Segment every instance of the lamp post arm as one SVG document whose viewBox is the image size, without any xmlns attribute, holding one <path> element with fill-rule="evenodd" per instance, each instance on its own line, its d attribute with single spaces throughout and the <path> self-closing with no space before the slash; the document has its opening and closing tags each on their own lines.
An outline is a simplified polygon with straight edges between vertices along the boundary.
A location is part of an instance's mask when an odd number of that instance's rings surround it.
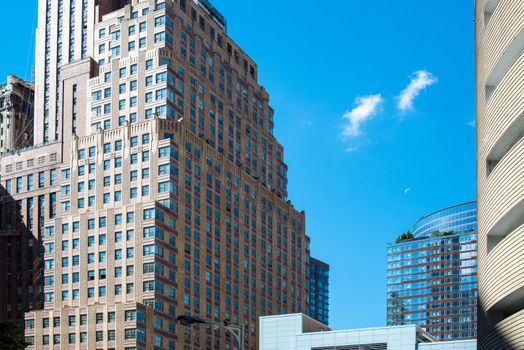
<svg viewBox="0 0 524 350">
<path fill-rule="evenodd" d="M 230 332 L 235 338 L 237 341 L 239 345 L 240 350 L 244 350 L 244 326 L 225 325 L 221 323 L 206 321 L 205 324 L 207 324 L 224 328 Z"/>
</svg>

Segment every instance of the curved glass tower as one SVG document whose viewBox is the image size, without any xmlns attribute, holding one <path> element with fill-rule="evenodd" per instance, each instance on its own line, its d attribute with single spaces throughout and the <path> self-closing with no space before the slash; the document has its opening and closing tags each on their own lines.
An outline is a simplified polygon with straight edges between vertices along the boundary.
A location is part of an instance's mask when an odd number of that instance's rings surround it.
<svg viewBox="0 0 524 350">
<path fill-rule="evenodd" d="M 414 324 L 424 329 L 437 338 L 443 340 L 467 339 L 476 337 L 476 307 L 477 301 L 476 264 L 476 242 L 477 238 L 476 221 L 476 202 L 470 202 L 443 209 L 421 218 L 413 227 L 412 233 L 401 235 L 395 242 L 388 245 L 388 326 Z"/>
<path fill-rule="evenodd" d="M 476 218 L 476 202 L 469 202 L 437 211 L 423 217 L 417 221 L 413 227 L 413 236 L 417 238 L 428 237 L 436 231 L 442 232 L 455 231 L 459 232 L 464 231 L 468 231 L 477 227 Z"/>
<path fill-rule="evenodd" d="M 524 349 L 524 176 L 524 98 L 523 94 L 524 44 L 524 3 L 520 0 L 475 0 L 475 7 L 477 144 L 477 190 L 479 213 L 479 349 Z"/>
</svg>

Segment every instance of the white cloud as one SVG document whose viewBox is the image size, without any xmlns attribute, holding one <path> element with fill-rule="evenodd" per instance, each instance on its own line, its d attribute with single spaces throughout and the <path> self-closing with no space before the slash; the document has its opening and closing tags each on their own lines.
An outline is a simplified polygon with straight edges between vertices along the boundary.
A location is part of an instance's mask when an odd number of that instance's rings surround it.
<svg viewBox="0 0 524 350">
<path fill-rule="evenodd" d="M 308 119 L 304 119 L 303 121 L 302 119 L 302 125 L 305 126 L 312 126 L 313 122 L 312 121 Z"/>
<path fill-rule="evenodd" d="M 409 187 L 404 189 L 404 194 L 407 194 L 412 191 L 412 188 Z"/>
<path fill-rule="evenodd" d="M 476 119 L 471 120 L 469 123 L 468 121 L 468 125 L 474 128 L 476 127 Z"/>
<path fill-rule="evenodd" d="M 377 113 L 383 99 L 380 93 L 375 95 L 370 95 L 362 97 L 358 97 L 355 101 L 355 107 L 351 110 L 346 111 L 343 116 L 343 118 L 346 122 L 343 128 L 342 137 L 347 140 L 357 137 L 361 134 L 361 125 L 372 118 Z M 350 151 L 354 150 L 353 147 L 349 147 Z"/>
<path fill-rule="evenodd" d="M 401 93 L 397 98 L 397 107 L 399 111 L 404 112 L 409 110 L 413 110 L 413 103 L 415 98 L 419 95 L 421 91 L 430 86 L 438 82 L 438 78 L 431 73 L 425 70 L 421 70 L 414 73 L 411 77 L 411 79 L 408 85 Z"/>
</svg>

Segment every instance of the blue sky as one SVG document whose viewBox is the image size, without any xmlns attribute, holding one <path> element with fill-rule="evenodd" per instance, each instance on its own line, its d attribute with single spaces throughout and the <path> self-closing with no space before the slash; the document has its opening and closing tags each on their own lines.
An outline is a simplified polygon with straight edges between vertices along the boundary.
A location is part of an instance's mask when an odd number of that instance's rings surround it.
<svg viewBox="0 0 524 350">
<path fill-rule="evenodd" d="M 456 1 L 444 9 L 442 1 L 392 0 L 359 1 L 337 0 L 328 1 L 214 0 L 214 4 L 229 20 L 228 32 L 258 64 L 260 80 L 271 94 L 271 103 L 275 110 L 276 135 L 285 148 L 285 159 L 289 166 L 289 196 L 298 210 L 305 210 L 313 255 L 331 264 L 331 323 L 334 328 L 380 326 L 386 323 L 386 244 L 408 228 L 421 216 L 439 208 L 475 199 L 475 162 L 474 97 L 473 1 Z M 35 0 L 20 0 L 4 4 L 4 17 L 0 27 L 4 35 L 0 43 L 1 52 L 10 52 L 1 58 L 0 77 L 12 72 L 30 78 L 31 44 Z"/>
</svg>

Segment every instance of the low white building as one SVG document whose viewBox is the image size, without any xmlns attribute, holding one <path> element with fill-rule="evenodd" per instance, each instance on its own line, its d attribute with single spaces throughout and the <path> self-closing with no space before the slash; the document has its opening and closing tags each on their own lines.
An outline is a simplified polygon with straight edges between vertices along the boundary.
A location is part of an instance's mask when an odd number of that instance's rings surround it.
<svg viewBox="0 0 524 350">
<path fill-rule="evenodd" d="M 413 325 L 335 331 L 303 314 L 288 314 L 286 315 L 268 316 L 260 317 L 259 350 L 476 350 L 476 340 L 461 341 L 439 342 L 426 332 Z"/>
</svg>

